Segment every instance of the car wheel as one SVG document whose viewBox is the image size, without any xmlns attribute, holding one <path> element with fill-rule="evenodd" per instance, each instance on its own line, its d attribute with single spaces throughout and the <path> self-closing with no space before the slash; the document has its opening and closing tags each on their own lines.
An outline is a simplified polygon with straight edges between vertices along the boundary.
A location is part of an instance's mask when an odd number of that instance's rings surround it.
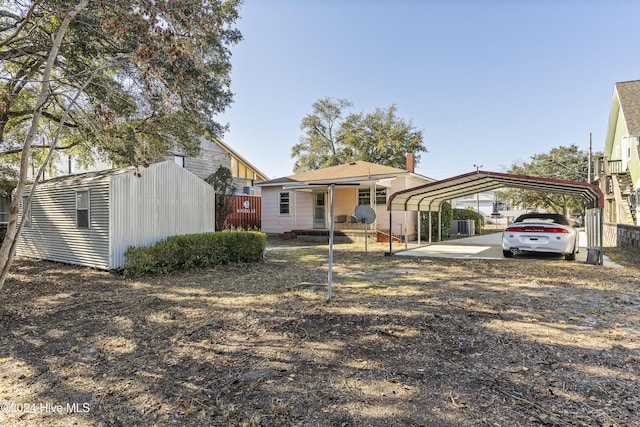
<svg viewBox="0 0 640 427">
<path fill-rule="evenodd" d="M 570 261 L 574 261 L 576 258 L 576 248 L 575 245 L 571 254 L 569 254 L 565 255 L 565 260 Z"/>
<path fill-rule="evenodd" d="M 507 250 L 503 250 L 503 256 L 506 258 L 511 258 L 513 257 L 513 253 L 512 252 Z"/>
</svg>

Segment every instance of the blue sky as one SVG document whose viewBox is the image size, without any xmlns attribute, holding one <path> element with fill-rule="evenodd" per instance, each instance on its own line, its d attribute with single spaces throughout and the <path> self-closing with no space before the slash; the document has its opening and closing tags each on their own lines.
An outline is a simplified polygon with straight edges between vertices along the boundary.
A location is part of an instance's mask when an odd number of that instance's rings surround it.
<svg viewBox="0 0 640 427">
<path fill-rule="evenodd" d="M 238 25 L 245 39 L 232 48 L 232 89 L 236 100 L 219 120 L 231 127 L 222 139 L 272 179 L 292 174 L 291 148 L 301 137 L 300 121 L 312 111 L 312 102 L 325 97 L 349 99 L 354 105 L 350 112 L 368 112 L 396 104 L 398 115 L 423 132 L 428 153 L 422 153 L 415 172 L 438 179 L 469 172 L 481 164 L 483 170 L 502 171 L 556 147 L 576 144 L 587 151 L 591 131 L 594 151 L 602 150 L 615 82 L 640 79 L 640 34 L 634 21 L 640 14 L 640 1 L 624 0 L 322 0 L 245 0 Z"/>
</svg>

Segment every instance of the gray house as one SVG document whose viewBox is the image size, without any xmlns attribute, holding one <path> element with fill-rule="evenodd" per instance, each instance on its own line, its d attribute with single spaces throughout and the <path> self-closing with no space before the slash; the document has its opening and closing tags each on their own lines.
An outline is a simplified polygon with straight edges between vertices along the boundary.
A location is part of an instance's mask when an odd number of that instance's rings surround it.
<svg viewBox="0 0 640 427">
<path fill-rule="evenodd" d="M 259 195 L 260 188 L 255 185 L 268 179 L 264 173 L 224 142 L 216 138 L 202 138 L 200 142 L 200 152 L 196 157 L 190 157 L 179 151 L 175 151 L 172 155 L 160 160 L 173 160 L 175 163 L 203 179 L 215 172 L 221 165 L 231 170 L 237 194 Z M 93 160 L 93 164 L 85 167 L 73 156 L 57 158 L 46 172 L 45 177 L 49 179 L 60 176 L 111 169 L 114 167 L 110 162 L 100 159 L 100 156 L 96 153 Z M 8 213 L 8 208 L 4 208 L 0 198 L 0 215 L 4 212 Z M 27 179 L 34 180 L 33 170 Z M 9 198 L 7 203 L 11 203 Z"/>
<path fill-rule="evenodd" d="M 246 159 L 221 140 L 217 139 L 204 139 L 201 141 L 200 154 L 196 157 L 187 157 L 179 153 L 175 153 L 174 159 L 177 164 L 185 168 L 199 177 L 204 179 L 214 172 L 221 166 L 230 169 L 236 189 L 236 194 L 255 195 L 259 195 L 260 188 L 255 185 L 268 179 L 264 173 L 259 170 Z"/>
<path fill-rule="evenodd" d="M 138 170 L 132 167 L 65 176 L 48 180 L 39 184 L 33 199 L 31 208 L 17 246 L 17 255 L 105 269 L 115 269 L 124 265 L 124 251 L 130 246 L 148 245 L 169 236 L 215 231 L 215 200 L 213 188 L 195 175 L 171 161 L 163 161 Z M 27 187 L 25 198 L 30 193 Z"/>
</svg>

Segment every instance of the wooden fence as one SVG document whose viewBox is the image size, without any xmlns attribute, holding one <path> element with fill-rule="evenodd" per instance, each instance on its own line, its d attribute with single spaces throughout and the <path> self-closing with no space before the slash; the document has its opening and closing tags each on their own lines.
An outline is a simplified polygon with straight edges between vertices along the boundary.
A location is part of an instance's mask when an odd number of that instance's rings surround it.
<svg viewBox="0 0 640 427">
<path fill-rule="evenodd" d="M 234 198 L 233 203 L 233 212 L 227 216 L 225 223 L 227 228 L 238 228 L 260 230 L 261 228 L 261 196 L 239 195 L 233 196 L 224 196 Z"/>
</svg>

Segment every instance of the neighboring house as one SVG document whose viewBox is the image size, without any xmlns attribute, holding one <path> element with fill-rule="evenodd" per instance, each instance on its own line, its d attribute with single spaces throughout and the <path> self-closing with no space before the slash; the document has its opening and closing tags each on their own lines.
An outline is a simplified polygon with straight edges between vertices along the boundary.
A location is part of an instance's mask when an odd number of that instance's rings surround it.
<svg viewBox="0 0 640 427">
<path fill-rule="evenodd" d="M 640 80 L 625 82 L 620 82 L 615 84 L 605 143 L 603 157 L 596 159 L 595 178 L 599 183 L 602 191 L 605 195 L 604 221 L 613 223 L 639 225 L 638 208 L 640 201 Z"/>
<path fill-rule="evenodd" d="M 494 191 L 485 191 L 480 193 L 458 198 L 452 201 L 452 208 L 464 209 L 470 207 L 475 211 L 486 217 L 490 218 L 494 210 L 494 205 L 496 198 Z"/>
<path fill-rule="evenodd" d="M 129 167 L 53 178 L 39 184 L 33 198 L 31 208 L 18 241 L 17 250 L 18 255 L 104 269 L 115 269 L 124 265 L 124 253 L 129 246 L 148 245 L 172 235 L 211 232 L 215 229 L 214 201 L 215 195 L 212 187 L 201 179 L 170 161 L 164 161 L 145 168 Z M 23 204 L 31 189 L 27 186 L 20 208 L 20 219 L 23 214 Z"/>
<path fill-rule="evenodd" d="M 389 215 L 386 204 L 389 196 L 395 192 L 427 183 L 434 180 L 413 172 L 413 155 L 408 155 L 407 170 L 361 161 L 305 172 L 260 183 L 262 198 L 262 231 L 273 234 L 289 233 L 298 230 L 327 230 L 330 226 L 330 185 L 335 182 L 334 223 L 336 229 L 353 228 L 363 228 L 361 224 L 354 225 L 353 217 L 357 205 L 370 205 L 376 213 L 376 220 L 368 229 L 389 233 L 390 227 L 393 234 L 403 236 L 407 234 L 411 237 L 417 234 L 417 212 L 411 212 L 394 218 L 392 226 L 389 225 Z"/>
<path fill-rule="evenodd" d="M 195 157 L 187 157 L 177 151 L 173 158 L 176 163 L 203 179 L 216 172 L 221 165 L 231 170 L 236 190 L 236 194 L 255 195 L 259 195 L 259 190 L 256 189 L 256 184 L 267 180 L 266 175 L 259 170 L 243 157 L 226 144 L 220 140 L 216 139 L 212 140 L 204 140 L 201 144 L 201 150 L 199 156 Z"/>
<path fill-rule="evenodd" d="M 221 165 L 231 170 L 237 194 L 244 194 L 251 195 L 256 194 L 255 184 L 267 180 L 266 175 L 259 170 L 243 157 L 222 141 L 218 139 L 207 140 L 202 139 L 200 153 L 195 157 L 189 157 L 177 150 L 172 156 L 165 158 L 172 160 L 197 176 L 203 179 L 214 173 Z M 114 165 L 100 159 L 98 155 L 94 155 L 94 164 L 88 167 L 83 167 L 74 157 L 63 157 L 54 162 L 45 172 L 45 179 L 61 176 L 103 170 L 112 169 Z M 34 167 L 29 172 L 29 179 L 33 180 L 38 170 Z"/>
<path fill-rule="evenodd" d="M 479 211 L 485 218 L 485 224 L 497 224 L 506 225 L 514 221 L 516 217 L 529 211 L 525 209 L 512 209 L 504 202 L 498 200 L 494 190 L 486 191 L 475 194 L 457 198 L 452 201 L 452 208 L 465 209 L 470 208 L 477 212 Z"/>
</svg>

